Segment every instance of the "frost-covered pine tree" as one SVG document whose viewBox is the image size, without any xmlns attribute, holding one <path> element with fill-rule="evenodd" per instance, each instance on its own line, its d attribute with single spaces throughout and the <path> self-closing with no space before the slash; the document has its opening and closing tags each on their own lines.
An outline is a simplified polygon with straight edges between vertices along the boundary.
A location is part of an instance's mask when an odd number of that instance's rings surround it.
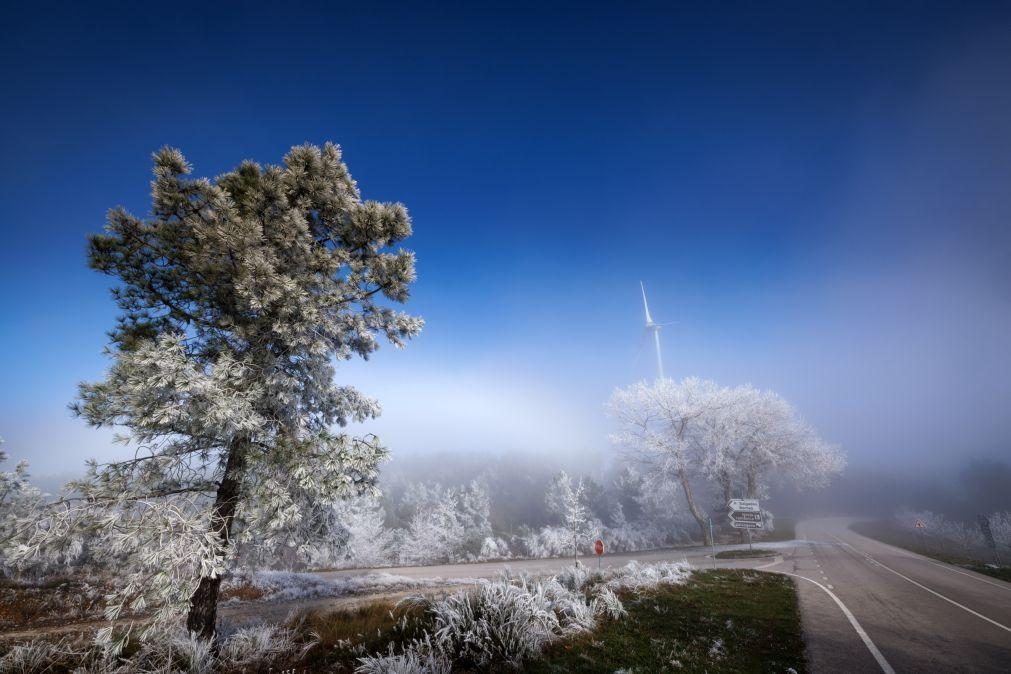
<svg viewBox="0 0 1011 674">
<path fill-rule="evenodd" d="M 589 521 L 589 514 L 586 504 L 584 480 L 581 478 L 575 483 L 565 471 L 560 471 L 551 482 L 546 497 L 546 503 L 548 510 L 560 519 L 572 540 L 574 560 L 578 561 L 578 541 L 580 537 L 586 534 Z"/>
<path fill-rule="evenodd" d="M 15 535 L 18 522 L 30 516 L 44 504 L 44 497 L 41 491 L 31 483 L 27 460 L 22 460 L 16 464 L 13 471 L 0 471 L 0 546 Z M 0 449 L 0 465 L 8 460 L 8 455 L 4 450 Z M 6 560 L 0 556 L 0 568 L 7 570 Z M 4 440 L 0 439 L 1 448 Z"/>
<path fill-rule="evenodd" d="M 213 180 L 188 178 L 191 168 L 179 151 L 165 147 L 154 155 L 151 216 L 142 220 L 117 207 L 109 213 L 105 233 L 90 238 L 90 266 L 120 281 L 112 293 L 121 310 L 109 350 L 113 363 L 104 381 L 81 385 L 74 411 L 93 426 L 121 426 L 136 448 L 131 459 L 105 464 L 90 463 L 87 478 L 69 485 L 74 494 L 51 507 L 24 536 L 17 556 L 27 563 L 57 541 L 86 533 L 101 540 L 106 554 L 130 561 L 106 615 L 116 617 L 123 608 L 156 610 L 155 618 L 166 619 L 185 611 L 188 630 L 206 640 L 214 637 L 219 586 L 237 544 L 263 547 L 296 546 L 326 535 L 335 502 L 373 491 L 386 449 L 375 436 L 355 437 L 332 429 L 378 415 L 379 404 L 350 387 L 334 385 L 334 361 L 370 356 L 383 336 L 398 347 L 421 330 L 422 321 L 385 305 L 406 302 L 415 274 L 414 254 L 396 246 L 412 233 L 407 211 L 401 204 L 363 201 L 336 145 L 293 147 L 279 167 L 246 162 Z"/>
</svg>

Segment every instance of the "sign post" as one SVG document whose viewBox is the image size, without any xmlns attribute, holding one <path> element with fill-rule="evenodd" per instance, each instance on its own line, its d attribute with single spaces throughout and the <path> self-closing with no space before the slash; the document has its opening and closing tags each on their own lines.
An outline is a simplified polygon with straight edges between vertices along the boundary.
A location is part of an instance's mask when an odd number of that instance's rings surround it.
<svg viewBox="0 0 1011 674">
<path fill-rule="evenodd" d="M 714 571 L 717 567 L 716 555 L 715 544 L 715 540 L 713 530 L 712 518 L 711 515 L 708 519 L 709 528 L 712 551 L 713 565 Z"/>
<path fill-rule="evenodd" d="M 598 558 L 598 570 L 600 569 L 601 563 L 601 557 L 604 552 L 604 542 L 600 539 L 596 539 L 594 545 L 594 551 Z"/>
</svg>

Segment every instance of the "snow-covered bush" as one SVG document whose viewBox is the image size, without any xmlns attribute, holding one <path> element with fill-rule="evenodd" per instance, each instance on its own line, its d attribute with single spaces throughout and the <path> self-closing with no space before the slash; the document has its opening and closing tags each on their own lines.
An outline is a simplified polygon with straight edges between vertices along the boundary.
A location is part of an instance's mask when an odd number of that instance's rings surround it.
<svg viewBox="0 0 1011 674">
<path fill-rule="evenodd" d="M 34 640 L 27 643 L 14 645 L 0 660 L 0 674 L 35 674 L 39 672 L 57 671 L 84 657 L 84 653 L 79 652 L 69 646 L 65 639 L 58 642 L 50 642 L 42 640 Z"/>
<path fill-rule="evenodd" d="M 313 644 L 303 645 L 296 642 L 294 630 L 276 626 L 264 625 L 239 629 L 221 642 L 219 653 L 214 653 L 214 644 L 186 631 L 158 630 L 157 637 L 141 642 L 140 647 L 128 657 L 122 657 L 116 652 L 98 647 L 85 651 L 70 646 L 67 641 L 51 642 L 39 640 L 13 647 L 0 661 L 0 674 L 35 674 L 43 672 L 74 671 L 80 674 L 134 674 L 139 671 L 148 674 L 209 674 L 220 671 L 264 671 L 277 661 L 301 658 Z"/>
<path fill-rule="evenodd" d="M 448 658 L 432 649 L 430 644 L 416 642 L 411 644 L 401 653 L 395 653 L 392 643 L 386 654 L 365 656 L 359 659 L 359 664 L 355 671 L 359 674 L 449 674 L 452 669 L 452 664 Z"/>
<path fill-rule="evenodd" d="M 482 666 L 494 663 L 517 664 L 524 658 L 536 654 L 554 636 L 561 633 L 561 625 L 543 585 L 520 586 L 504 581 L 485 582 L 474 591 L 457 593 L 434 603 L 428 608 L 434 620 L 433 642 L 440 651 L 469 666 Z"/>
<path fill-rule="evenodd" d="M 501 538 L 488 536 L 483 540 L 478 557 L 478 561 L 507 559 L 512 556 L 508 542 Z"/>
<path fill-rule="evenodd" d="M 517 667 L 527 658 L 535 656 L 546 644 L 570 634 L 593 629 L 601 618 L 620 620 L 628 615 L 615 590 L 641 591 L 685 582 L 691 572 L 687 562 L 650 565 L 631 563 L 619 569 L 592 572 L 579 564 L 545 580 L 533 580 L 525 576 L 514 578 L 506 576 L 494 581 L 483 581 L 476 589 L 459 592 L 442 599 L 413 598 L 406 601 L 419 603 L 432 619 L 432 630 L 397 653 L 392 647 L 386 654 L 361 658 L 358 673 L 448 671 L 451 664 L 466 669 L 492 665 Z"/>
<path fill-rule="evenodd" d="M 663 585 L 674 585 L 683 584 L 691 576 L 691 567 L 687 561 L 677 562 L 662 562 L 654 564 L 643 564 L 633 560 L 612 575 L 605 584 L 613 590 L 630 590 L 636 592 L 655 589 Z"/>
<path fill-rule="evenodd" d="M 621 619 L 627 616 L 627 612 L 622 603 L 612 589 L 605 585 L 601 585 L 595 589 L 592 604 L 594 613 L 598 615 L 603 615 L 613 620 Z"/>
<path fill-rule="evenodd" d="M 239 629 L 226 640 L 220 650 L 220 659 L 231 667 L 250 668 L 260 669 L 282 658 L 302 654 L 311 646 L 298 645 L 293 630 L 271 625 L 260 625 Z"/>
</svg>

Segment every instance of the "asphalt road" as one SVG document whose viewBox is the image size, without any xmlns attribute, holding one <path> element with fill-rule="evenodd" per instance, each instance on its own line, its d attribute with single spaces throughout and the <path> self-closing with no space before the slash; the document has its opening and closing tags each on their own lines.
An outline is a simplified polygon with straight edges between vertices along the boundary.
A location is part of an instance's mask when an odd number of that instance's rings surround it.
<svg viewBox="0 0 1011 674">
<path fill-rule="evenodd" d="M 802 540 L 776 564 L 766 570 L 794 574 L 797 580 L 810 663 L 814 672 L 1011 672 L 1011 584 L 939 562 L 875 541 L 848 530 L 848 519 L 821 519 L 801 522 L 796 530 Z"/>
</svg>

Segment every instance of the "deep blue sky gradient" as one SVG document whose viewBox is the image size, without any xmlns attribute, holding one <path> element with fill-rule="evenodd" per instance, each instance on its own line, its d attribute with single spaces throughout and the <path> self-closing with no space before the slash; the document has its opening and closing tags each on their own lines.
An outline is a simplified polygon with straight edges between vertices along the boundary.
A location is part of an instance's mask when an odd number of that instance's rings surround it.
<svg viewBox="0 0 1011 674">
<path fill-rule="evenodd" d="M 0 222 L 0 432 L 14 456 L 28 455 L 42 473 L 71 470 L 85 455 L 105 455 L 108 435 L 88 430 L 65 411 L 78 381 L 102 375 L 104 335 L 115 317 L 106 279 L 87 269 L 83 248 L 111 205 L 146 214 L 151 151 L 164 144 L 180 147 L 201 175 L 217 175 L 245 158 L 276 163 L 294 143 L 337 141 L 366 198 L 404 201 L 414 220 L 420 278 L 410 307 L 429 321 L 425 334 L 401 354 L 385 348 L 369 365 L 350 365 L 341 374 L 387 403 L 382 428 L 396 450 L 544 448 L 575 453 L 607 451 L 602 405 L 612 388 L 650 375 L 648 358 L 635 356 L 640 337 L 639 279 L 646 281 L 657 320 L 680 321 L 663 335 L 669 373 L 777 388 L 858 462 L 890 464 L 978 455 L 1011 456 L 1004 410 L 1011 371 L 1002 331 L 1010 324 L 1007 232 L 1011 5 L 1004 3 L 797 3 L 539 5 L 533 4 L 223 3 L 178 4 L 28 3 L 6 10 L 0 54 L 3 87 Z"/>
</svg>

